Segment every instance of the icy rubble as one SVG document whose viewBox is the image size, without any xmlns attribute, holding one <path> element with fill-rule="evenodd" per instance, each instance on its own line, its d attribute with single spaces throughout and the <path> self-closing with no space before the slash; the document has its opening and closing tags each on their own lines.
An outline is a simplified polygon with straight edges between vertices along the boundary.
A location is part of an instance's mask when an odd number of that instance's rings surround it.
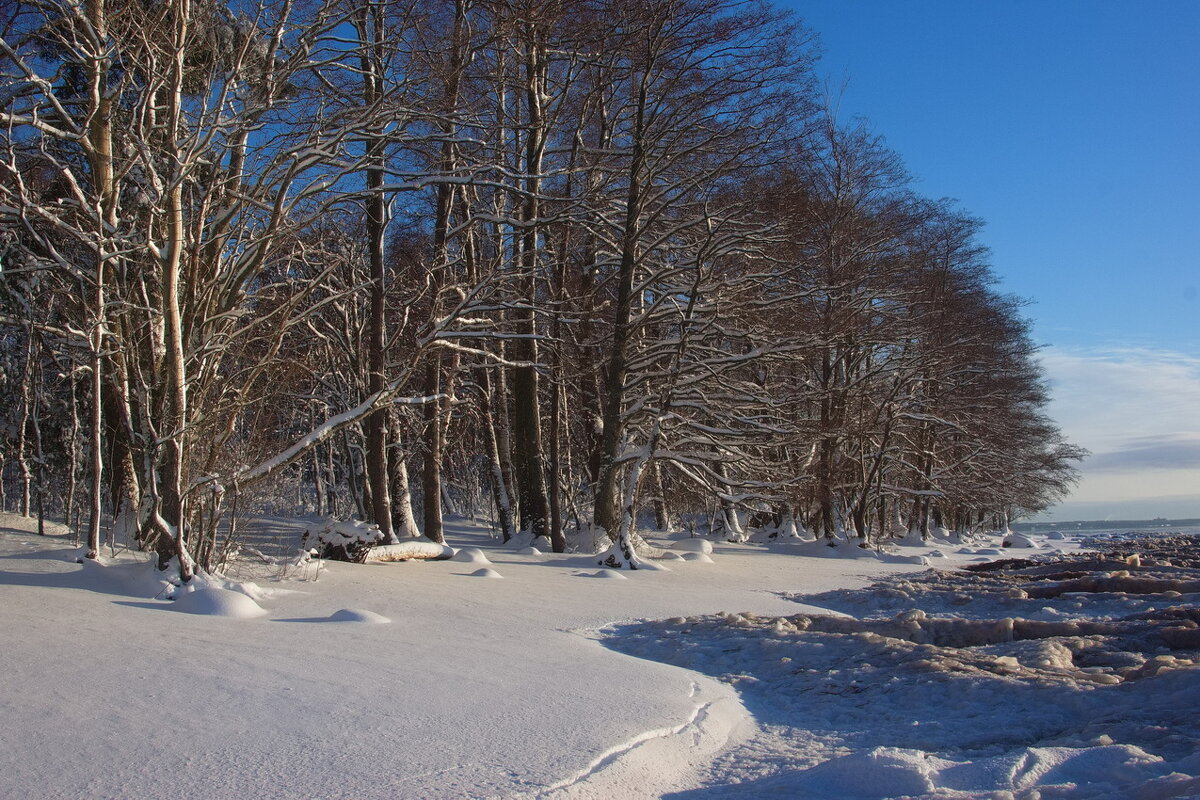
<svg viewBox="0 0 1200 800">
<path fill-rule="evenodd" d="M 752 741 L 713 765 L 709 785 L 729 784 L 723 796 L 916 797 L 943 798 L 1048 797 L 1182 797 L 1200 791 L 1200 723 L 1194 713 L 1200 693 L 1200 611 L 1196 603 L 1198 540 L 1138 547 L 1125 542 L 1106 553 L 999 561 L 962 571 L 930 571 L 885 579 L 866 589 L 794 597 L 802 603 L 836 609 L 854 616 L 809 613 L 769 617 L 744 612 L 614 626 L 606 643 L 616 650 L 705 672 L 736 686 L 761 728 Z"/>
</svg>

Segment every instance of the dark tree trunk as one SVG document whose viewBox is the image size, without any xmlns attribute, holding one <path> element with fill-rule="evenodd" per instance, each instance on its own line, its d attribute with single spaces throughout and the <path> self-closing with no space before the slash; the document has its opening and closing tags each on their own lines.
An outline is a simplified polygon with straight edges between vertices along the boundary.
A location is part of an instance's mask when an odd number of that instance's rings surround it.
<svg viewBox="0 0 1200 800">
<path fill-rule="evenodd" d="M 385 299 L 386 295 L 386 278 L 384 252 L 386 219 L 384 140 L 380 133 L 366 138 L 366 220 L 371 288 L 368 327 L 368 394 L 372 395 L 384 390 L 387 384 Z M 378 409 L 364 420 L 365 473 L 371 496 L 370 518 L 379 528 L 385 543 L 396 542 L 392 524 L 392 515 L 387 458 L 388 432 L 386 409 Z M 368 0 L 357 11 L 364 107 L 372 109 L 382 100 L 383 42 L 383 6 Z"/>
</svg>

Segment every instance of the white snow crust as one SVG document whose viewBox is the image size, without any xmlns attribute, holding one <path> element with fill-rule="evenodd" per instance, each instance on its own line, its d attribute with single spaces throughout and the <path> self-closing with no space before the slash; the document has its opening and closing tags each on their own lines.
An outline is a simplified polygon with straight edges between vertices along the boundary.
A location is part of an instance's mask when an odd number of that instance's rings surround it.
<svg viewBox="0 0 1200 800">
<path fill-rule="evenodd" d="M 466 581 L 462 562 L 429 560 L 398 564 L 324 562 L 317 570 L 289 559 L 251 558 L 181 588 L 153 569 L 146 555 L 125 552 L 82 564 L 65 531 L 39 538 L 27 519 L 0 515 L 0 625 L 7 634 L 0 650 L 0 795 L 13 797 L 386 798 L 895 798 L 1168 798 L 1200 795 L 1200 727 L 1193 714 L 1200 691 L 1200 653 L 1189 647 L 1196 598 L 1183 571 L 1097 561 L 1084 570 L 1102 592 L 1058 591 L 1083 578 L 1048 571 L 1015 584 L 994 573 L 951 573 L 963 564 L 1013 557 L 998 537 L 957 545 L 947 538 L 880 551 L 845 542 L 715 543 L 711 564 L 678 563 L 673 571 L 598 569 L 589 554 L 522 555 L 492 539 L 488 527 L 455 520 L 446 529 L 452 547 L 479 549 L 502 580 Z M 299 541 L 304 521 L 256 522 Z M 930 554 L 941 549 L 937 573 L 907 561 Z M 688 537 L 683 533 L 650 541 L 671 549 Z M 1075 537 L 1053 540 L 1060 549 L 1077 549 Z"/>
</svg>

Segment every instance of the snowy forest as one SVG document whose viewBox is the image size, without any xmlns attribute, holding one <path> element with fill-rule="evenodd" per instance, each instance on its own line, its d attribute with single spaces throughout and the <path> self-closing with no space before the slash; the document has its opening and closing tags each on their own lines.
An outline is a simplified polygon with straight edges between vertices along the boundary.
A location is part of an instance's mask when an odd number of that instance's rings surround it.
<svg viewBox="0 0 1200 800">
<path fill-rule="evenodd" d="M 183 579 L 219 564 L 236 539 L 238 516 L 266 505 L 377 524 L 385 542 L 417 536 L 443 541 L 443 518 L 453 512 L 490 516 L 505 541 L 524 530 L 563 552 L 571 530 L 607 533 L 610 566 L 638 567 L 638 525 L 698 527 L 737 542 L 753 527 L 877 541 L 914 531 L 989 527 L 1054 504 L 1072 486 L 1081 450 L 1065 441 L 1046 413 L 1048 394 L 1019 300 L 998 290 L 977 220 L 950 201 L 921 196 L 897 155 L 861 120 L 842 120 L 814 68 L 820 48 L 800 20 L 761 1 L 699 0 L 8 0 L 0 12 L 0 389 L 3 509 L 64 520 L 87 535 L 91 555 L 106 535 L 177 562 Z"/>
</svg>

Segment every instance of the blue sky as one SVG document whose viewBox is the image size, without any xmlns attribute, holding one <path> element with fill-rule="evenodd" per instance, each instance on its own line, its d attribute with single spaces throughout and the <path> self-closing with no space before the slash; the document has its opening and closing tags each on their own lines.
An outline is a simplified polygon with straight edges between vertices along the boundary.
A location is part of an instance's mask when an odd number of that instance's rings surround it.
<svg viewBox="0 0 1200 800">
<path fill-rule="evenodd" d="M 993 0 L 803 0 L 779 4 L 794 10 L 822 39 L 821 73 L 842 117 L 864 116 L 904 159 L 925 196 L 958 198 L 963 208 L 987 221 L 984 236 L 1003 290 L 1031 300 L 1028 313 L 1054 395 L 1051 412 L 1070 439 L 1095 453 L 1082 467 L 1084 478 L 1070 499 L 1042 519 L 1200 517 L 1200 3 L 1192 0 Z"/>
</svg>

